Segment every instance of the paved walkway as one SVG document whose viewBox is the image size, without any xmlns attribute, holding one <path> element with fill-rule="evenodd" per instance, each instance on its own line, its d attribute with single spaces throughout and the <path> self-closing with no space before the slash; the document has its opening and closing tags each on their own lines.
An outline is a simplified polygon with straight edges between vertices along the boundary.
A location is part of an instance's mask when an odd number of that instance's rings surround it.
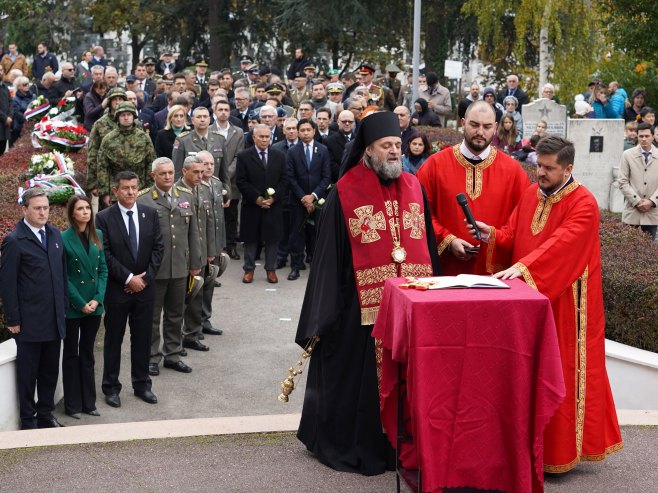
<svg viewBox="0 0 658 493">
<path fill-rule="evenodd" d="M 99 418 L 84 415 L 80 421 L 64 416 L 61 404 L 56 415 L 68 427 L 61 429 L 0 433 L 0 491 L 68 491 L 148 491 L 294 492 L 307 491 L 330 492 L 374 492 L 395 491 L 395 476 L 391 473 L 371 478 L 336 472 L 319 464 L 293 436 L 299 420 L 305 380 L 301 378 L 288 404 L 278 402 L 279 384 L 301 351 L 293 342 L 308 271 L 302 273 L 302 278 L 293 282 L 285 280 L 288 270 L 279 270 L 280 282 L 276 285 L 268 284 L 261 266 L 252 285 L 241 284 L 241 262 L 232 262 L 221 280 L 223 286 L 215 291 L 215 323 L 226 332 L 221 336 L 205 336 L 211 351 L 206 353 L 191 351 L 185 361 L 195 370 L 188 375 L 162 368 L 161 375 L 153 378 L 153 390 L 159 397 L 158 405 L 149 405 L 134 397 L 130 390 L 128 353 L 124 351 L 122 378 L 124 385 L 121 409 L 106 406 L 101 393 L 98 400 Z M 629 426 L 623 429 L 627 448 L 604 463 L 583 464 L 570 474 L 547 480 L 546 492 L 589 492 L 625 491 L 636 493 L 658 492 L 658 427 Z M 623 413 L 619 418 L 625 423 L 658 423 L 658 415 L 641 413 Z M 97 377 L 102 369 L 102 352 L 99 344 L 97 355 Z"/>
</svg>

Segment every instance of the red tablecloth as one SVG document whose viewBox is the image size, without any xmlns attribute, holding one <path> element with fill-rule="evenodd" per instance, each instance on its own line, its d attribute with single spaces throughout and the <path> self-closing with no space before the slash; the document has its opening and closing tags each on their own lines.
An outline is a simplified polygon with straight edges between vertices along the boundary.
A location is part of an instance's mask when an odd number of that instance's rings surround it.
<svg viewBox="0 0 658 493">
<path fill-rule="evenodd" d="M 420 291 L 397 288 L 404 279 L 390 279 L 386 283 L 373 337 L 382 340 L 383 353 L 380 395 L 382 421 L 392 446 L 396 446 L 398 363 L 403 363 L 407 388 L 407 408 L 410 413 L 409 431 L 413 437 L 413 443 L 409 444 L 403 465 L 413 468 L 414 462 L 421 467 L 424 491 L 434 491 L 440 488 L 465 486 L 522 493 L 543 491 L 543 430 L 565 396 L 565 390 L 555 326 L 549 300 L 519 280 L 509 281 L 510 289 L 463 289 Z"/>
</svg>

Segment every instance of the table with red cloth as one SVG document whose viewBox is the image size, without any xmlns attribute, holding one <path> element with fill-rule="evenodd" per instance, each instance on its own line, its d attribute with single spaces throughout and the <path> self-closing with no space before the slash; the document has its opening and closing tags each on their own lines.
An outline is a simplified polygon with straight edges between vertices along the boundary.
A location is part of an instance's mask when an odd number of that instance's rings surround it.
<svg viewBox="0 0 658 493">
<path fill-rule="evenodd" d="M 520 280 L 506 281 L 511 289 L 463 289 L 419 290 L 398 288 L 406 280 L 398 278 L 386 281 L 379 313 L 372 335 L 381 342 L 380 406 L 383 426 L 392 445 L 396 446 L 397 438 L 399 381 L 406 385 L 405 426 L 412 439 L 399 450 L 403 467 L 410 469 L 421 467 L 423 491 L 439 491 L 446 487 L 468 487 L 521 493 L 543 491 L 543 431 L 564 397 L 565 389 L 555 326 L 549 300 Z M 402 370 L 402 379 L 398 378 L 399 364 Z"/>
</svg>

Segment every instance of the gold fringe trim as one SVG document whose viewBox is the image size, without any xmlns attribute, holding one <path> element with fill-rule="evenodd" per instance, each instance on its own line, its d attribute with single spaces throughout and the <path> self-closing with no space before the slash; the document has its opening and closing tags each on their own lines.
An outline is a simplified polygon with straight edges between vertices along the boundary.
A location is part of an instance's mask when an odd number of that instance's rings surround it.
<svg viewBox="0 0 658 493">
<path fill-rule="evenodd" d="M 494 269 L 493 262 L 493 253 L 495 248 L 496 234 L 496 229 L 493 227 L 491 227 L 490 236 L 488 242 L 486 261 L 486 265 L 485 267 L 488 273 L 492 274 L 498 271 Z"/>
<path fill-rule="evenodd" d="M 445 237 L 441 243 L 439 245 L 437 249 L 439 254 L 440 256 L 443 252 L 449 245 L 453 240 L 457 238 L 454 234 L 450 234 L 449 235 Z"/>
<path fill-rule="evenodd" d="M 497 149 L 492 146 L 488 158 L 476 165 L 471 164 L 462 154 L 460 150 L 460 144 L 457 144 L 452 148 L 453 154 L 459 164 L 465 169 L 466 177 L 465 191 L 473 201 L 476 199 L 482 194 L 483 180 L 483 171 L 494 162 L 497 155 Z"/>
<path fill-rule="evenodd" d="M 539 187 L 537 190 L 537 194 L 539 201 L 533 216 L 531 227 L 531 231 L 533 235 L 539 234 L 544 228 L 548 220 L 553 205 L 562 200 L 566 196 L 572 192 L 581 185 L 575 180 L 574 181 L 554 195 L 545 198 Z"/>
<path fill-rule="evenodd" d="M 379 311 L 379 307 L 371 307 L 367 308 L 361 308 L 361 325 L 374 325 Z"/>
<path fill-rule="evenodd" d="M 527 267 L 523 263 L 518 262 L 512 266 L 520 271 L 523 277 L 525 282 L 534 289 L 538 290 L 533 278 L 530 272 Z"/>
<path fill-rule="evenodd" d="M 551 465 L 545 464 L 543 467 L 544 471 L 550 473 L 564 473 L 576 467 L 581 462 L 595 462 L 604 460 L 608 456 L 620 451 L 624 448 L 623 441 L 619 443 L 606 448 L 603 454 L 589 455 L 583 455 L 578 457 L 569 463 L 564 465 Z"/>
<path fill-rule="evenodd" d="M 576 422 L 576 449 L 579 456 L 582 452 L 582 447 L 585 411 L 586 384 L 587 354 L 586 348 L 587 336 L 587 299 L 588 267 L 586 267 L 584 273 L 577 281 L 573 283 L 572 288 L 576 312 L 575 313 L 577 326 L 580 328 L 576 345 L 577 349 L 576 360 L 578 363 L 578 368 L 576 378 L 576 387 L 577 391 L 576 398 L 577 407 Z M 580 281 L 580 296 L 578 299 L 578 287 Z"/>
</svg>

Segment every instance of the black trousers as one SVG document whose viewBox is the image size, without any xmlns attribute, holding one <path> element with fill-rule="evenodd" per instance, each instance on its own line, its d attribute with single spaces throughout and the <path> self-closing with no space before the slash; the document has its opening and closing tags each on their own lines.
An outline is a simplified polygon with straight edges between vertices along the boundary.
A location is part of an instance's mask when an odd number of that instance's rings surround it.
<svg viewBox="0 0 658 493">
<path fill-rule="evenodd" d="M 17 388 L 19 400 L 21 425 L 21 429 L 28 429 L 37 428 L 39 419 L 48 419 L 53 417 L 52 413 L 55 408 L 54 398 L 59 372 L 59 362 L 61 343 L 60 338 L 52 341 L 40 342 L 25 342 L 16 340 L 17 352 L 16 362 L 17 376 Z M 35 388 L 38 394 L 38 400 L 35 404 Z"/>
<path fill-rule="evenodd" d="M 289 242 L 291 222 L 290 217 L 290 206 L 284 203 L 283 210 L 284 238 L 279 241 L 277 251 L 277 263 L 282 263 L 287 262 L 288 257 L 290 253 Z"/>
<path fill-rule="evenodd" d="M 289 245 L 291 256 L 291 267 L 294 269 L 300 269 L 304 263 L 304 251 L 306 245 L 306 253 L 309 258 L 313 256 L 315 241 L 315 226 L 307 223 L 307 213 L 305 208 L 295 205 L 291 205 L 290 218 L 290 230 Z M 319 215 L 316 210 L 311 217 L 316 221 Z"/>
<path fill-rule="evenodd" d="M 65 410 L 69 413 L 89 412 L 96 409 L 96 395 L 94 345 L 101 319 L 101 315 L 78 318 L 66 318 L 66 337 L 64 341 L 62 368 Z"/>
<path fill-rule="evenodd" d="M 132 387 L 136 391 L 150 390 L 152 383 L 148 374 L 154 302 L 154 286 L 148 286 L 145 290 L 135 295 L 125 302 L 111 302 L 105 299 L 105 311 L 104 367 L 103 371 L 102 390 L 105 395 L 117 394 L 123 389 L 119 379 L 121 359 L 121 350 L 127 322 L 130 328 L 131 372 Z"/>
<path fill-rule="evenodd" d="M 238 234 L 238 223 L 239 205 L 240 199 L 232 199 L 228 207 L 224 211 L 226 234 L 226 248 L 235 248 L 237 244 Z"/>
</svg>

